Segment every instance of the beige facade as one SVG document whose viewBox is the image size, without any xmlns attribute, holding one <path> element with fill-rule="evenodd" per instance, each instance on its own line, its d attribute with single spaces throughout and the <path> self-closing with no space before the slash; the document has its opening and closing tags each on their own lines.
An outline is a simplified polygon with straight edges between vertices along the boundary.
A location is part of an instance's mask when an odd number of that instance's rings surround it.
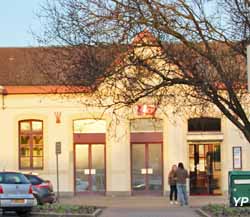
<svg viewBox="0 0 250 217">
<path fill-rule="evenodd" d="M 34 119 L 43 121 L 44 155 L 43 169 L 39 170 L 32 170 L 43 177 L 52 181 L 56 187 L 56 169 L 55 142 L 60 141 L 62 144 L 62 152 L 59 157 L 60 191 L 64 193 L 71 194 L 75 193 L 74 160 L 74 145 L 73 136 L 74 130 L 73 126 L 74 120 L 85 119 L 90 119 L 94 120 L 101 119 L 105 121 L 106 125 L 106 140 L 105 144 L 106 166 L 106 195 L 115 195 L 119 194 L 126 195 L 131 195 L 131 162 L 130 127 L 131 119 L 140 118 L 151 118 L 138 115 L 134 109 L 130 111 L 119 111 L 120 115 L 115 115 L 110 111 L 103 113 L 103 110 L 99 108 L 89 108 L 78 102 L 75 97 L 68 95 L 65 97 L 46 94 L 14 94 L 5 96 L 1 99 L 0 118 L 1 120 L 0 125 L 1 129 L 0 136 L 0 170 L 19 170 L 19 135 L 18 124 L 20 120 Z M 221 132 L 198 132 L 188 133 L 187 126 L 187 120 L 178 115 L 167 115 L 159 110 L 157 110 L 155 117 L 163 120 L 163 189 L 165 194 L 169 189 L 167 179 L 168 173 L 172 165 L 182 161 L 187 169 L 190 167 L 189 151 L 189 144 L 206 143 L 219 143 L 221 148 L 220 184 L 222 192 L 226 192 L 228 188 L 228 171 L 233 170 L 233 165 L 232 146 L 238 146 L 242 147 L 242 170 L 250 170 L 250 146 L 241 133 L 223 116 L 221 116 Z M 56 123 L 55 112 L 60 112 L 61 116 L 61 123 Z M 99 130 L 94 127 L 90 131 Z"/>
</svg>

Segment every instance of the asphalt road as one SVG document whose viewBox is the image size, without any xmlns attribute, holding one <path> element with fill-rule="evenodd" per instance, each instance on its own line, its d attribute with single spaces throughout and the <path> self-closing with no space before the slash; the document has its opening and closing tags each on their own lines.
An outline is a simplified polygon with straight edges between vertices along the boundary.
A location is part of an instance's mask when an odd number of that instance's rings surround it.
<svg viewBox="0 0 250 217">
<path fill-rule="evenodd" d="M 145 209 L 137 208 L 108 208 L 104 210 L 100 217 L 199 217 L 199 215 L 195 212 L 195 208 L 183 207 L 180 208 L 143 208 Z"/>
<path fill-rule="evenodd" d="M 104 210 L 100 217 L 153 217 L 184 217 L 182 216 L 189 217 L 199 217 L 199 216 L 195 211 L 195 209 L 186 207 L 188 208 L 164 208 L 166 209 L 159 208 L 161 209 L 149 208 L 140 209 L 136 208 L 108 208 Z M 1 212 L 0 215 L 2 217 L 20 217 L 14 212 L 8 212 L 3 215 Z"/>
</svg>

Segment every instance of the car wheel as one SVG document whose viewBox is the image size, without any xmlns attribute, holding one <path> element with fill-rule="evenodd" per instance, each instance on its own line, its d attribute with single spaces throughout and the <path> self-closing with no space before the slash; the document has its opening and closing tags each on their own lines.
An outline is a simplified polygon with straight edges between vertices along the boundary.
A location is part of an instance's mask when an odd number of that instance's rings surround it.
<svg viewBox="0 0 250 217">
<path fill-rule="evenodd" d="M 30 214 L 31 210 L 20 210 L 16 211 L 17 215 L 20 216 L 25 217 L 30 216 Z"/>
<path fill-rule="evenodd" d="M 35 198 L 38 206 L 39 205 L 43 205 L 44 203 L 40 200 L 38 196 L 35 196 Z"/>
</svg>

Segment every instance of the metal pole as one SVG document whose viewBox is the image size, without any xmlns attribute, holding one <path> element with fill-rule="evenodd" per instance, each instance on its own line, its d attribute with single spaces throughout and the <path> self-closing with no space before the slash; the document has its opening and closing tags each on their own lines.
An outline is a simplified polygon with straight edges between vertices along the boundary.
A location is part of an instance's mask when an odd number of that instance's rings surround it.
<svg viewBox="0 0 250 217">
<path fill-rule="evenodd" d="M 249 94 L 250 91 L 250 44 L 248 44 L 247 47 L 247 90 Z M 249 18 L 249 14 L 250 12 L 249 13 L 250 6 L 250 0 L 245 0 L 245 3 L 246 11 Z"/>
<path fill-rule="evenodd" d="M 59 188 L 59 171 L 58 156 L 58 152 L 56 155 L 56 166 L 57 180 L 57 202 L 61 201 L 60 200 L 59 197 L 60 199 Z"/>
</svg>

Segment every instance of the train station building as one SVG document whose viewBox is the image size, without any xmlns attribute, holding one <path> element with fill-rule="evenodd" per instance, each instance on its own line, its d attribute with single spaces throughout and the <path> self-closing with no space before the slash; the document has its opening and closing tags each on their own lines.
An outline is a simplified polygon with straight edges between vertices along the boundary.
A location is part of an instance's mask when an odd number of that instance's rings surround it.
<svg viewBox="0 0 250 217">
<path fill-rule="evenodd" d="M 49 179 L 56 187 L 56 159 L 55 146 L 58 141 L 61 145 L 61 152 L 58 156 L 59 164 L 60 192 L 66 195 L 88 194 L 107 195 L 165 195 L 169 192 L 168 174 L 173 164 L 183 162 L 190 174 L 188 188 L 190 195 L 220 195 L 226 193 L 228 189 L 228 172 L 232 170 L 250 170 L 250 146 L 241 133 L 225 116 L 215 109 L 215 112 L 201 116 L 182 116 L 177 113 L 173 114 L 162 105 L 154 105 L 145 100 L 130 107 L 125 107 L 115 113 L 111 109 L 105 110 L 99 107 L 88 106 L 82 103 L 85 98 L 89 100 L 89 96 L 84 89 L 73 92 L 61 85 L 43 85 L 42 79 L 34 70 L 31 75 L 25 72 L 28 63 L 26 59 L 33 48 L 0 48 L 0 74 L 1 78 L 0 111 L 1 126 L 0 139 L 0 170 L 11 170 L 37 173 L 45 179 Z"/>
</svg>

